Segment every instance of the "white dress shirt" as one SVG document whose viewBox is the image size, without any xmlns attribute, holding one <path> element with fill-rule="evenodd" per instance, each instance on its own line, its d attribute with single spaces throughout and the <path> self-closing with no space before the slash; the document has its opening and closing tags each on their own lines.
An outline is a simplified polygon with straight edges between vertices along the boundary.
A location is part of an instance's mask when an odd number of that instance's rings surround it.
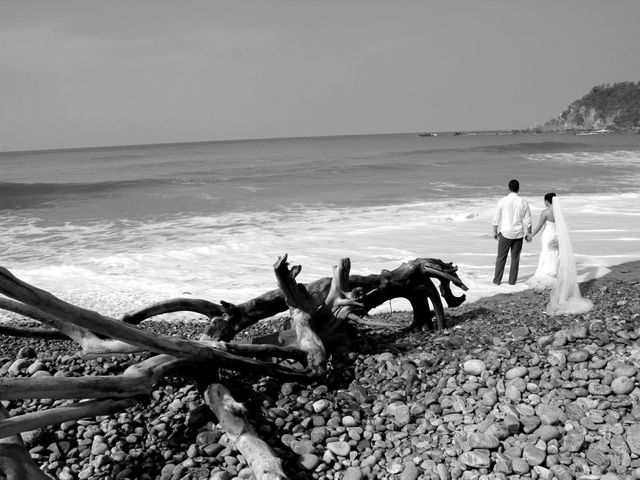
<svg viewBox="0 0 640 480">
<path fill-rule="evenodd" d="M 517 193 L 511 192 L 507 195 L 499 200 L 493 220 L 493 226 L 498 226 L 498 230 L 505 238 L 512 239 L 517 239 L 525 236 L 525 232 L 530 230 L 532 223 L 530 209 L 527 201 L 517 195 Z"/>
</svg>

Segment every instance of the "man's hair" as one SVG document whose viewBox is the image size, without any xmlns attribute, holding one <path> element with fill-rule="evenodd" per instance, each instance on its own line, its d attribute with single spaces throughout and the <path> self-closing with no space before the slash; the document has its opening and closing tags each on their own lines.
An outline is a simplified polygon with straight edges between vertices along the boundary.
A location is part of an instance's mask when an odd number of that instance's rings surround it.
<svg viewBox="0 0 640 480">
<path fill-rule="evenodd" d="M 555 193 L 551 192 L 552 193 L 548 193 L 544 196 L 544 200 L 550 203 L 551 205 L 553 202 L 553 197 L 557 196 L 556 195 Z"/>
<path fill-rule="evenodd" d="M 516 193 L 519 191 L 519 181 L 515 179 L 511 180 L 510 180 L 508 185 L 509 191 Z"/>
</svg>

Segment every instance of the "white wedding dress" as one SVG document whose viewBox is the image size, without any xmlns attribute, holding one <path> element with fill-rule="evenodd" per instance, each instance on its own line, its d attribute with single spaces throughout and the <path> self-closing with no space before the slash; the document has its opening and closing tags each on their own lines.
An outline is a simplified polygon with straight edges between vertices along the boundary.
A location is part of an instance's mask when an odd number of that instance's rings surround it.
<svg viewBox="0 0 640 480">
<path fill-rule="evenodd" d="M 588 299 L 583 298 L 580 292 L 577 280 L 577 270 L 567 224 L 564 217 L 561 207 L 561 200 L 556 196 L 553 200 L 552 205 L 555 222 L 558 244 L 558 265 L 556 281 L 553 286 L 550 293 L 550 300 L 547 306 L 546 312 L 550 315 L 575 314 L 585 313 L 589 311 L 593 308 L 593 303 Z"/>
<path fill-rule="evenodd" d="M 551 289 L 556 282 L 558 269 L 559 260 L 558 239 L 555 222 L 547 220 L 545 224 L 543 232 L 541 236 L 541 250 L 537 268 L 533 276 L 527 280 L 527 284 L 534 289 L 539 290 Z"/>
</svg>

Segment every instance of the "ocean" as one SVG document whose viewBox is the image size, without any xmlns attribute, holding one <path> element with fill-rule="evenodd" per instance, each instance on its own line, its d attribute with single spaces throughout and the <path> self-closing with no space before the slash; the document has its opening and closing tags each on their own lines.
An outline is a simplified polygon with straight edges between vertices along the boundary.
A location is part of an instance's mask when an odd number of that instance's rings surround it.
<svg viewBox="0 0 640 480">
<path fill-rule="evenodd" d="M 581 280 L 604 275 L 612 265 L 640 259 L 640 134 L 507 134 L 482 132 L 422 137 L 415 134 L 373 135 L 232 141 L 0 153 L 0 224 L 3 245 L 0 264 L 18 277 L 65 300 L 117 317 L 128 311 L 163 300 L 187 296 L 214 301 L 243 302 L 277 287 L 272 267 L 279 255 L 288 254 L 291 263 L 302 264 L 301 283 L 329 275 L 338 259 L 349 256 L 355 274 L 377 273 L 418 257 L 438 258 L 459 266 L 459 276 L 468 287 L 468 301 L 503 292 L 522 290 L 536 267 L 540 245 L 539 235 L 523 249 L 518 286 L 491 284 L 496 248 L 491 222 L 497 200 L 507 193 L 508 180 L 518 178 L 537 224 L 545 193 L 553 191 L 563 198 Z M 409 305 L 395 299 L 377 310 L 403 310 Z"/>
</svg>

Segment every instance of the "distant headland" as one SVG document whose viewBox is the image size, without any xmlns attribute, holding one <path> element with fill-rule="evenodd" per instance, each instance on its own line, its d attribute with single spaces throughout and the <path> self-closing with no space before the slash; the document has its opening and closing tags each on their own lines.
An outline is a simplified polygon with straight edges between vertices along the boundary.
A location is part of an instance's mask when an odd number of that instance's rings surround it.
<svg viewBox="0 0 640 480">
<path fill-rule="evenodd" d="M 542 124 L 537 124 L 524 130 L 516 131 L 531 133 L 560 132 L 631 132 L 640 133 L 640 82 L 621 82 L 619 83 L 602 85 L 593 87 L 590 92 L 572 103 L 558 116 Z"/>
<path fill-rule="evenodd" d="M 537 123 L 525 129 L 500 130 L 477 132 L 426 132 L 418 133 L 420 137 L 448 136 L 455 135 L 507 134 L 566 133 L 582 134 L 620 132 L 625 133 L 640 133 L 640 81 L 638 82 L 624 82 L 595 86 L 586 95 L 570 104 L 561 114 L 544 123 Z"/>
</svg>

